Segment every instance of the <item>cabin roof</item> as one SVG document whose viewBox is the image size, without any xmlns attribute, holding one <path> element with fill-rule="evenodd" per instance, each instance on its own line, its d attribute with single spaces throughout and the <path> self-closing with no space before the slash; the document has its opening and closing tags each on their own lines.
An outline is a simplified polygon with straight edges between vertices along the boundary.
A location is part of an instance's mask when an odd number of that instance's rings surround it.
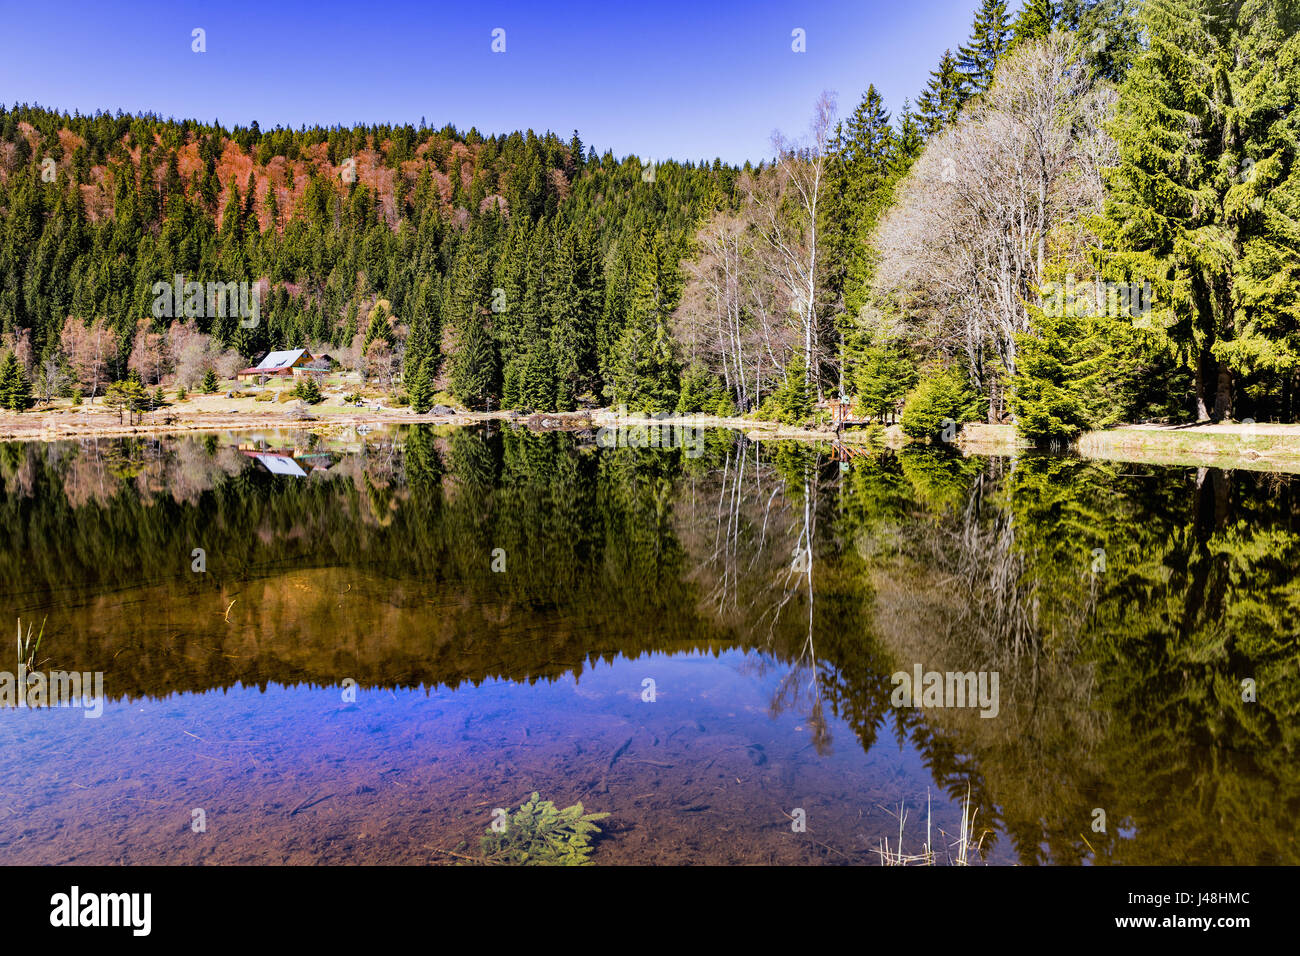
<svg viewBox="0 0 1300 956">
<path fill-rule="evenodd" d="M 295 349 L 297 350 L 274 351 L 267 354 L 255 368 L 261 370 L 276 370 L 291 367 L 300 357 L 305 356 L 310 359 L 310 353 L 305 349 Z"/>
</svg>

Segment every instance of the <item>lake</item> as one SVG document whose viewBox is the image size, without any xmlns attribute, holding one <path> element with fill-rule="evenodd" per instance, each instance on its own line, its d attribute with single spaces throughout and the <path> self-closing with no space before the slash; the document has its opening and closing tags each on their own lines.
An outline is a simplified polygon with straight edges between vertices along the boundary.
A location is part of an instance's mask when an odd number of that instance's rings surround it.
<svg viewBox="0 0 1300 956">
<path fill-rule="evenodd" d="M 734 431 L 699 432 L 692 442 L 625 440 L 496 424 L 473 428 L 422 426 L 329 437 L 288 431 L 0 445 L 0 585 L 7 626 L 42 634 L 34 657 L 9 644 L 0 671 L 101 674 L 103 699 L 34 707 L 11 696 L 0 710 L 0 845 L 7 863 L 456 863 L 474 857 L 497 808 L 515 808 L 532 794 L 607 814 L 593 863 L 1297 864 L 1300 556 L 1300 504 L 1291 475 L 1145 466 L 1032 454 L 1013 459 L 747 439 Z"/>
</svg>

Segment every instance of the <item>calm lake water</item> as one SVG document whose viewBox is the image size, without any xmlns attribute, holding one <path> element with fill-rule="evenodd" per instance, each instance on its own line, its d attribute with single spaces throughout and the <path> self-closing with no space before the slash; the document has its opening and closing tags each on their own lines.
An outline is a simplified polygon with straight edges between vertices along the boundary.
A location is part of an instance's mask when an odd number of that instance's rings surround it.
<svg viewBox="0 0 1300 956">
<path fill-rule="evenodd" d="M 688 448 L 600 447 L 590 434 L 419 427 L 332 439 L 290 432 L 0 446 L 0 622 L 45 624 L 36 669 L 103 672 L 102 715 L 77 708 L 0 707 L 0 850 L 6 863 L 447 863 L 475 853 L 495 809 L 516 807 L 531 794 L 608 813 L 593 863 L 880 863 L 879 847 L 951 862 L 961 857 L 963 807 L 968 807 L 967 862 L 998 864 L 1299 863 L 1300 505 L 1291 476 L 1090 462 L 1063 456 L 977 459 L 924 450 L 844 455 L 831 445 L 749 441 L 734 432 L 708 432 Z M 997 673 L 995 707 L 941 697 L 900 707 L 893 674 Z M 18 650 L 9 644 L 0 671 L 19 672 Z"/>
</svg>

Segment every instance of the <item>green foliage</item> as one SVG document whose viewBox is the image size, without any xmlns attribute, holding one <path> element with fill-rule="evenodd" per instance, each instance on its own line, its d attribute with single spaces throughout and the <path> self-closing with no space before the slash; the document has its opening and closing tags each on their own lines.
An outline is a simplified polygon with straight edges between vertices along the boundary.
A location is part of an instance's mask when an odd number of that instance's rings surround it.
<svg viewBox="0 0 1300 956">
<path fill-rule="evenodd" d="M 917 99 L 918 123 L 922 134 L 927 137 L 932 136 L 956 117 L 965 96 L 965 80 L 951 51 L 946 49 L 938 66 L 932 71 L 926 87 Z"/>
<path fill-rule="evenodd" d="M 1022 436 L 1037 445 L 1052 445 L 1071 442 L 1084 431 L 1096 427 L 1106 398 L 1093 387 L 1097 370 L 1094 358 L 1105 353 L 1083 339 L 1082 321 L 1070 315 L 1058 317 L 1045 315 L 1040 310 L 1035 318 L 1036 334 L 1017 336 L 1018 366 L 1008 401 L 1017 418 L 1017 428 Z"/>
<path fill-rule="evenodd" d="M 214 369 L 208 368 L 203 377 L 200 384 L 199 389 L 203 394 L 212 394 L 216 392 L 219 386 L 219 381 Z"/>
<path fill-rule="evenodd" d="M 413 411 L 417 414 L 427 413 L 433 405 L 433 398 L 434 390 L 427 371 L 428 360 L 418 364 L 413 374 L 407 379 L 409 401 Z"/>
<path fill-rule="evenodd" d="M 680 414 L 712 414 L 726 417 L 735 413 L 734 403 L 723 382 L 699 363 L 692 363 L 683 375 L 676 410 Z"/>
<path fill-rule="evenodd" d="M 1054 0 L 1026 0 L 1012 24 L 1012 34 L 1011 49 L 1026 41 L 1046 38 L 1056 25 L 1059 18 L 1058 3 Z"/>
<path fill-rule="evenodd" d="M 1062 307 L 1031 307 L 1031 332 L 1016 336 L 1018 360 L 1017 372 L 1010 384 L 1008 404 L 1016 416 L 1019 434 L 1034 444 L 1044 446 L 1068 444 L 1085 431 L 1110 425 L 1151 409 L 1144 401 L 1152 379 L 1161 385 L 1171 381 L 1170 370 L 1159 363 L 1157 337 L 1136 325 L 1129 314 L 1113 315 L 1091 308 L 1090 292 L 1073 302 L 1065 301 Z"/>
<path fill-rule="evenodd" d="M 319 385 L 313 376 L 308 376 L 299 380 L 291 391 L 294 396 L 310 405 L 321 403 L 322 395 Z"/>
<path fill-rule="evenodd" d="M 981 4 L 976 13 L 970 39 L 967 44 L 960 47 L 956 60 L 956 64 L 965 84 L 963 97 L 982 92 L 991 86 L 998 59 L 1008 50 L 1012 35 L 1005 0 L 981 0 Z"/>
<path fill-rule="evenodd" d="M 489 826 L 488 833 L 481 839 L 481 848 L 484 858 L 491 862 L 518 865 L 582 865 L 588 863 L 592 848 L 590 841 L 601 830 L 595 822 L 608 817 L 608 813 L 585 813 L 581 802 L 562 810 L 551 801 L 541 801 L 539 793 L 535 793 L 511 815 L 504 830 L 498 833 Z"/>
<path fill-rule="evenodd" d="M 461 340 L 459 349 L 454 359 L 451 380 L 451 388 L 456 397 L 469 408 L 483 408 L 496 391 L 497 373 L 496 357 L 491 339 L 480 317 L 472 319 Z"/>
<path fill-rule="evenodd" d="M 881 343 L 868 348 L 858 368 L 856 378 L 857 400 L 860 412 L 870 418 L 878 418 L 883 422 L 887 415 L 891 415 L 910 390 L 917 384 L 918 375 L 903 343 L 899 341 Z"/>
<path fill-rule="evenodd" d="M 136 375 L 133 374 L 123 381 L 111 383 L 105 391 L 104 402 L 110 408 L 118 411 L 120 421 L 124 411 L 127 415 L 128 424 L 133 423 L 146 411 L 151 408 L 151 398 Z"/>
<path fill-rule="evenodd" d="M 739 169 L 720 163 L 660 162 L 654 183 L 643 182 L 639 160 L 574 154 L 582 139 L 523 131 L 487 137 L 446 128 L 376 125 L 267 131 L 102 112 L 94 117 L 0 105 L 0 212 L 0 329 L 29 331 L 33 355 L 45 357 L 69 314 L 81 322 L 103 315 L 119 340 L 103 373 L 109 381 L 124 375 L 138 317 L 149 313 L 154 283 L 181 274 L 192 280 L 249 281 L 266 276 L 260 324 L 245 330 L 236 316 L 217 317 L 202 330 L 248 357 L 290 342 L 328 342 L 339 348 L 371 348 L 381 339 L 396 350 L 404 333 L 404 375 L 428 360 L 431 381 L 457 371 L 451 352 L 468 341 L 475 352 L 459 368 L 459 393 L 477 407 L 501 402 L 501 371 L 516 363 L 530 403 L 568 409 L 585 392 L 604 396 L 615 345 L 629 322 L 626 258 L 644 230 L 659 236 L 656 303 L 664 327 L 682 291 L 680 263 L 706 204 L 734 202 Z M 373 148 L 384 167 L 408 172 L 382 184 L 349 183 L 315 164 L 316 149 L 324 144 L 331 163 Z M 65 130 L 81 143 L 52 184 L 41 180 L 41 157 L 56 151 Z M 292 206 L 266 185 L 283 174 L 306 185 Z M 182 176 L 181 156 L 197 149 L 200 167 Z M 469 330 L 468 316 L 482 319 L 489 342 Z M 231 161 L 246 171 L 233 183 L 226 174 Z M 676 380 L 650 390 L 675 396 Z M 473 282 L 463 282 L 462 264 L 473 264 Z M 33 150 L 24 128 L 46 143 Z M 501 286 L 508 294 L 499 307 L 493 293 Z"/>
<path fill-rule="evenodd" d="M 9 351 L 0 367 L 0 407 L 13 411 L 20 412 L 31 406 L 32 402 L 30 385 L 14 352 Z"/>
<path fill-rule="evenodd" d="M 1148 41 L 1121 86 L 1112 131 L 1120 158 L 1110 175 L 1103 238 L 1114 251 L 1109 268 L 1153 285 L 1156 307 L 1148 318 L 1150 327 L 1164 337 L 1166 348 L 1196 372 L 1196 416 L 1217 418 L 1232 417 L 1242 376 L 1292 377 L 1300 364 L 1300 237 L 1294 225 L 1300 206 L 1300 149 L 1290 116 L 1300 95 L 1296 67 L 1300 65 L 1300 10 L 1294 0 L 1257 0 L 1226 6 L 1207 0 L 1147 0 L 1139 17 Z"/>
<path fill-rule="evenodd" d="M 611 389 L 615 404 L 625 404 L 633 411 L 654 413 L 672 411 L 677 405 L 679 388 L 678 365 L 667 323 L 669 311 L 664 280 L 668 272 L 660 236 L 641 233 L 637 242 L 628 283 L 623 334 L 617 339 L 610 367 Z"/>
<path fill-rule="evenodd" d="M 941 438 L 950 424 L 958 426 L 965 422 L 979 420 L 982 416 L 981 398 L 971 386 L 967 377 L 961 369 L 952 367 L 924 377 L 908 396 L 900 420 L 902 430 L 908 437 L 919 440 Z"/>
<path fill-rule="evenodd" d="M 382 341 L 391 346 L 394 340 L 392 325 L 391 305 L 387 300 L 381 299 L 374 304 L 369 314 L 366 333 L 362 341 L 361 353 L 364 355 L 375 341 Z"/>
<path fill-rule="evenodd" d="M 787 366 L 785 381 L 773 396 L 771 401 L 778 421 L 792 425 L 804 425 L 812 415 L 813 407 L 813 400 L 807 376 L 807 367 L 804 361 L 802 352 L 796 351 Z"/>
</svg>

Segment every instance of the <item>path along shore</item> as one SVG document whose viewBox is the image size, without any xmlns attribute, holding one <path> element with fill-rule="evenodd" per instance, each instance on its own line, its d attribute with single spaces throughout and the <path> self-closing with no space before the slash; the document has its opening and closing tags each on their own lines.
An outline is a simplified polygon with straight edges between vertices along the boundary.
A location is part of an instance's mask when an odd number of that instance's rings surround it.
<svg viewBox="0 0 1300 956">
<path fill-rule="evenodd" d="M 205 402 L 204 406 L 174 405 L 149 413 L 132 425 L 104 406 L 83 406 L 0 414 L 0 441 L 54 441 L 135 436 L 276 429 L 329 433 L 347 427 L 426 423 L 458 426 L 503 419 L 542 429 L 582 430 L 613 426 L 667 424 L 642 415 L 619 418 L 613 410 L 523 415 L 517 412 L 441 412 L 418 415 L 407 408 L 316 406 L 306 409 L 231 399 Z M 1098 459 L 1179 466 L 1239 468 L 1300 473 L 1300 425 L 1261 423 L 1192 424 L 1188 425 L 1129 425 L 1082 435 L 1076 449 L 1081 456 Z M 808 429 L 746 419 L 691 416 L 672 420 L 671 424 L 736 429 L 756 439 L 835 440 L 835 432 L 825 429 Z M 966 454 L 1019 455 L 1028 450 L 1011 425 L 967 424 L 953 443 Z M 897 448 L 907 443 L 896 425 L 886 428 L 846 431 L 842 440 L 852 444 L 881 444 Z"/>
</svg>

